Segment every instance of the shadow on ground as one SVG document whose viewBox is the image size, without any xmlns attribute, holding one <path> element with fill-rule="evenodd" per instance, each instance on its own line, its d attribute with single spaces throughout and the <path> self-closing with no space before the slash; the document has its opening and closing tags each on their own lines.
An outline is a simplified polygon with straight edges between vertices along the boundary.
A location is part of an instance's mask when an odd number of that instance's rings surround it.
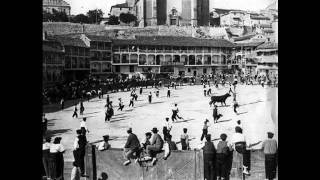
<svg viewBox="0 0 320 180">
<path fill-rule="evenodd" d="M 47 130 L 46 135 L 47 136 L 51 137 L 54 136 L 65 133 L 71 131 L 71 129 L 59 129 L 57 130 Z"/>
</svg>

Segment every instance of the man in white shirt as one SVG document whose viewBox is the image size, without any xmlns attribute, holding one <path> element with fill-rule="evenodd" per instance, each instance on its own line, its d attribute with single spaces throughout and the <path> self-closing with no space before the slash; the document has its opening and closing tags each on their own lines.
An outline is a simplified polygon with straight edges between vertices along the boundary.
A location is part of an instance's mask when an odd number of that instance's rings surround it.
<svg viewBox="0 0 320 180">
<path fill-rule="evenodd" d="M 45 140 L 45 141 L 42 148 L 42 159 L 45 172 L 47 178 L 51 177 L 50 176 L 49 163 L 49 155 L 51 138 L 49 137 L 48 136 Z"/>
<path fill-rule="evenodd" d="M 87 131 L 89 134 L 89 131 L 86 125 L 86 117 L 84 117 L 82 121 L 80 123 L 80 129 L 82 130 L 82 134 L 84 134 L 85 135 Z"/>
<path fill-rule="evenodd" d="M 168 117 L 167 117 L 165 122 L 163 126 L 163 132 L 164 138 L 165 140 L 167 136 L 168 137 L 169 134 L 170 136 L 170 132 L 172 128 L 172 123 L 170 122 Z"/>
</svg>

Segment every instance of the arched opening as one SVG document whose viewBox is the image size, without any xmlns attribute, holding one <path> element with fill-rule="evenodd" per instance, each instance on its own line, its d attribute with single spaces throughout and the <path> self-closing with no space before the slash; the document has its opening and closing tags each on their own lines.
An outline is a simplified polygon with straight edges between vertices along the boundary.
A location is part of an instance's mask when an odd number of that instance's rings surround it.
<svg viewBox="0 0 320 180">
<path fill-rule="evenodd" d="M 189 55 L 189 65 L 195 65 L 195 56 L 193 55 Z"/>
<path fill-rule="evenodd" d="M 156 65 L 160 65 L 162 61 L 163 63 L 164 60 L 164 56 L 162 55 L 156 55 Z"/>
<path fill-rule="evenodd" d="M 147 65 L 146 55 L 145 54 L 141 54 L 140 56 L 139 54 L 139 65 Z"/>
<path fill-rule="evenodd" d="M 148 63 L 146 64 L 151 65 L 156 65 L 155 59 L 155 55 L 148 55 L 148 61 L 147 59 Z"/>
<path fill-rule="evenodd" d="M 130 57 L 130 63 L 137 63 L 138 61 L 138 55 L 136 54 L 131 54 Z"/>
</svg>

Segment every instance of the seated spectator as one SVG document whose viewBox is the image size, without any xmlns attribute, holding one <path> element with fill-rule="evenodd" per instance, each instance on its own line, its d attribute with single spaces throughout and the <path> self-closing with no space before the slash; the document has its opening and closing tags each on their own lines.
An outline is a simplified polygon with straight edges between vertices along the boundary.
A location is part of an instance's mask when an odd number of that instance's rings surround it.
<svg viewBox="0 0 320 180">
<path fill-rule="evenodd" d="M 142 143 L 143 150 L 144 149 L 146 149 L 147 145 L 151 145 L 150 140 L 152 135 L 151 132 L 146 132 L 148 133 L 145 133 L 146 138 L 144 142 L 145 143 Z"/>
<path fill-rule="evenodd" d="M 140 143 L 136 135 L 132 133 L 132 129 L 130 127 L 127 131 L 127 132 L 129 135 L 126 143 L 124 147 L 124 154 L 127 160 L 127 161 L 124 162 L 123 165 L 127 165 L 131 163 L 130 159 L 133 158 L 137 158 L 134 156 L 134 152 L 135 153 L 137 157 L 138 152 L 139 154 L 140 147 Z"/>
<path fill-rule="evenodd" d="M 98 150 L 100 151 L 107 150 L 111 148 L 111 145 L 108 143 L 109 139 L 109 135 L 104 135 L 106 136 L 103 136 L 104 141 L 100 142 L 98 146 Z"/>
<path fill-rule="evenodd" d="M 160 152 L 162 150 L 163 146 L 164 143 L 162 138 L 161 137 L 158 133 L 158 132 L 157 128 L 153 128 L 152 131 L 153 135 L 151 141 L 151 145 L 148 145 L 146 148 L 146 149 L 148 156 L 144 158 L 146 159 L 144 160 L 148 160 L 152 159 L 152 163 L 150 164 L 154 164 L 157 159 L 156 158 L 156 154 Z"/>
</svg>

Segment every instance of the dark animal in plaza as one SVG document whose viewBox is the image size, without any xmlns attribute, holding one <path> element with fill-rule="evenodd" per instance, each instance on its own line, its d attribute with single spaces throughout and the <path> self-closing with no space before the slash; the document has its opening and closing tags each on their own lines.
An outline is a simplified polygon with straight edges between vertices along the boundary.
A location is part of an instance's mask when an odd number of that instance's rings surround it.
<svg viewBox="0 0 320 180">
<path fill-rule="evenodd" d="M 219 96 L 211 96 L 211 101 L 209 102 L 210 106 L 213 104 L 217 103 L 215 102 L 220 102 L 222 106 L 224 104 L 226 107 L 226 103 L 225 102 L 227 98 L 231 96 L 229 93 L 226 93 L 226 94 Z"/>
</svg>

